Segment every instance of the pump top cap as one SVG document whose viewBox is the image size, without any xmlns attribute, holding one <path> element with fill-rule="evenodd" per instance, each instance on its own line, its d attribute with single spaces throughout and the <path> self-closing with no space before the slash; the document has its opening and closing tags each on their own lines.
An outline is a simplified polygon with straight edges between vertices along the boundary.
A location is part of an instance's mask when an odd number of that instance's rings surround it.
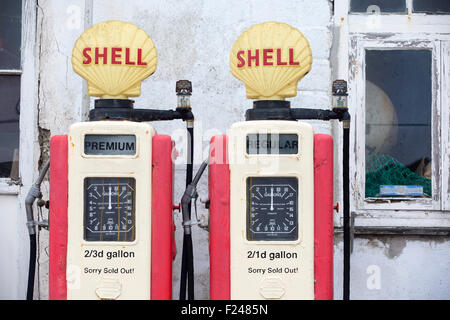
<svg viewBox="0 0 450 320">
<path fill-rule="evenodd" d="M 143 30 L 132 24 L 120 21 L 109 21 L 99 23 L 86 30 L 76 41 L 72 53 L 72 63 L 74 71 L 88 81 L 88 94 L 106 99 L 126 99 L 130 97 L 140 96 L 141 82 L 156 71 L 157 55 L 153 41 Z"/>
<path fill-rule="evenodd" d="M 285 23 L 273 22 L 265 22 L 251 27 L 240 35 L 234 44 L 230 56 L 230 66 L 232 74 L 245 84 L 247 98 L 262 100 L 283 100 L 287 97 L 293 97 L 297 95 L 297 82 L 311 70 L 312 54 L 308 41 L 301 32 Z"/>
</svg>

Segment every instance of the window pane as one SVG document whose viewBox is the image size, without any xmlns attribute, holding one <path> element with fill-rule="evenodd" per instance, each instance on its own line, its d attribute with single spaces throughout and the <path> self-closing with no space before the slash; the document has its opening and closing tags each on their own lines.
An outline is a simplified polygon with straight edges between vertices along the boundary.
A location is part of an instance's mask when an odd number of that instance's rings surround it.
<svg viewBox="0 0 450 320">
<path fill-rule="evenodd" d="M 0 159 L 0 177 L 10 177 L 12 172 L 12 178 L 17 178 L 18 162 L 19 134 L 19 123 L 20 101 L 20 76 L 10 75 L 0 75 Z"/>
<path fill-rule="evenodd" d="M 366 197 L 375 197 L 390 196 L 407 197 L 416 196 L 431 197 L 431 105 L 432 101 L 431 80 L 431 67 L 432 55 L 430 50 L 366 50 L 366 143 L 365 147 L 366 163 Z"/>
<path fill-rule="evenodd" d="M 414 0 L 413 5 L 413 12 L 420 13 L 449 14 L 450 12 L 450 1 L 448 0 Z"/>
<path fill-rule="evenodd" d="M 350 12 L 353 13 L 406 13 L 406 0 L 351 0 L 350 5 Z"/>
<path fill-rule="evenodd" d="M 21 35 L 21 13 L 22 1 L 18 0 L 1 0 L 0 19 L 0 69 L 20 69 L 20 57 Z"/>
</svg>

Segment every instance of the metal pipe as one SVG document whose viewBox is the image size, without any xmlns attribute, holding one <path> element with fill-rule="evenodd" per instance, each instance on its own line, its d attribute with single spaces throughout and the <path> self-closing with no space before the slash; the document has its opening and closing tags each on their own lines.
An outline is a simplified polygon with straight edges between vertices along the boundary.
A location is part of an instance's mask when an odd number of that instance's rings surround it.
<svg viewBox="0 0 450 320">
<path fill-rule="evenodd" d="M 204 161 L 191 183 L 187 187 L 181 200 L 181 207 L 183 219 L 184 237 L 182 259 L 182 271 L 180 281 L 180 300 L 186 300 L 186 275 L 188 282 L 188 300 L 194 300 L 194 272 L 193 255 L 192 236 L 191 232 L 192 226 L 192 221 L 190 213 L 192 199 L 198 197 L 197 190 L 197 184 L 208 164 L 208 161 Z"/>
<path fill-rule="evenodd" d="M 343 120 L 343 190 L 343 201 L 344 205 L 343 220 L 344 242 L 344 249 L 343 253 L 344 257 L 343 266 L 343 300 L 350 300 L 350 235 L 350 208 L 349 185 L 350 182 L 349 177 L 349 142 L 350 120 L 348 115 L 348 120 Z"/>
<path fill-rule="evenodd" d="M 180 119 L 186 121 L 195 119 L 190 109 L 165 110 L 153 109 L 144 109 L 122 108 L 95 108 L 90 111 L 89 118 L 90 121 L 107 120 L 126 120 L 140 122 L 162 121 L 166 121 Z"/>
<path fill-rule="evenodd" d="M 193 290 L 193 248 L 190 225 L 188 228 L 184 223 L 191 220 L 191 198 L 186 199 L 186 193 L 192 181 L 193 163 L 193 122 L 189 121 L 187 124 L 187 153 L 186 176 L 186 190 L 181 201 L 181 209 L 183 218 L 184 232 L 183 240 L 182 259 L 180 282 L 180 300 L 186 300 L 186 286 L 189 292 L 188 297 L 189 301 L 194 299 Z"/>
<path fill-rule="evenodd" d="M 181 207 L 183 218 L 184 234 L 183 239 L 182 260 L 180 282 L 180 300 L 186 300 L 186 286 L 188 291 L 188 300 L 194 300 L 194 275 L 193 252 L 193 248 L 190 225 L 185 224 L 191 219 L 191 199 L 187 193 L 192 191 L 190 188 L 192 180 L 194 155 L 194 118 L 191 111 L 190 98 L 192 91 L 192 85 L 190 81 L 186 80 L 180 80 L 176 82 L 177 105 L 176 112 L 183 116 L 182 120 L 186 121 L 187 135 L 187 153 L 186 176 L 186 190 L 181 201 Z"/>
<path fill-rule="evenodd" d="M 310 109 L 298 108 L 294 108 L 292 109 L 291 110 L 291 116 L 296 120 L 331 120 L 335 119 L 338 120 L 341 118 L 341 114 L 332 110 L 324 109 Z"/>
<path fill-rule="evenodd" d="M 35 231 L 36 222 L 34 221 L 33 208 L 34 201 L 38 198 L 42 198 L 42 194 L 40 190 L 40 186 L 48 170 L 50 165 L 49 159 L 44 165 L 35 183 L 31 187 L 25 199 L 25 205 L 27 220 L 27 226 L 29 234 L 30 240 L 30 244 L 29 267 L 28 273 L 27 296 L 27 300 L 33 300 L 34 284 L 35 275 L 36 255 L 37 248 L 36 239 L 36 229 Z"/>
</svg>

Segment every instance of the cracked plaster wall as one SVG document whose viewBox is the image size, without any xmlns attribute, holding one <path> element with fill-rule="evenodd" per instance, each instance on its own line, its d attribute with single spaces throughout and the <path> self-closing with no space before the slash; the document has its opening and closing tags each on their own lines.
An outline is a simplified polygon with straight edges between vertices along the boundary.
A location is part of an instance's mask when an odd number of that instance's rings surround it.
<svg viewBox="0 0 450 320">
<path fill-rule="evenodd" d="M 39 40 L 39 58 L 38 123 L 41 151 L 40 160 L 44 161 L 48 148 L 48 137 L 58 134 L 66 134 L 70 124 L 83 120 L 88 102 L 92 107 L 93 99 L 87 98 L 84 81 L 73 72 L 70 59 L 73 45 L 91 18 L 93 23 L 114 19 L 118 19 L 134 23 L 145 30 L 155 42 L 159 63 L 155 74 L 142 83 L 142 96 L 136 99 L 136 108 L 174 108 L 176 104 L 175 81 L 181 79 L 190 79 L 193 84 L 192 104 L 196 118 L 195 171 L 207 152 L 208 142 L 212 135 L 224 133 L 233 122 L 244 120 L 244 111 L 251 106 L 251 101 L 246 100 L 244 86 L 229 73 L 228 56 L 233 43 L 244 30 L 254 24 L 270 20 L 286 22 L 300 29 L 311 42 L 314 59 L 312 71 L 299 85 L 299 96 L 290 100 L 293 105 L 314 108 L 327 107 L 331 102 L 329 91 L 331 80 L 330 52 L 331 42 L 330 26 L 332 17 L 328 1 L 285 1 L 274 8 L 269 1 L 259 3 L 236 1 L 198 1 L 182 3 L 175 1 L 132 1 L 125 7 L 122 1 L 40 0 L 37 12 L 37 36 Z M 406 237 L 399 238 L 374 236 L 369 238 L 356 238 L 352 258 L 352 298 L 370 299 L 421 298 L 450 298 L 448 279 L 436 279 L 448 273 L 449 238 L 440 242 L 431 237 L 416 238 Z M 196 299 L 208 299 L 209 278 L 208 259 L 208 233 L 194 226 L 194 239 Z M 44 230 L 40 235 L 38 283 L 34 297 L 41 299 L 48 299 L 48 234 Z M 180 158 L 184 158 L 184 123 L 175 121 L 154 124 L 158 132 L 172 135 L 180 152 Z M 175 213 L 177 254 L 173 270 L 173 297 L 178 299 L 179 277 L 182 243 L 181 216 Z M 342 241 L 338 234 L 335 241 L 335 298 L 341 298 L 342 276 Z M 184 165 L 179 162 L 176 166 L 174 202 L 178 202 L 184 190 Z M 368 266 L 379 266 L 381 274 L 381 289 L 367 289 Z M 313 122 L 314 129 L 320 133 L 329 133 L 331 129 L 328 124 Z M 199 192 L 201 197 L 207 194 L 207 170 L 201 181 Z M 206 216 L 207 212 L 199 202 L 199 213 Z M 44 195 L 48 190 L 48 183 L 44 188 Z"/>
</svg>

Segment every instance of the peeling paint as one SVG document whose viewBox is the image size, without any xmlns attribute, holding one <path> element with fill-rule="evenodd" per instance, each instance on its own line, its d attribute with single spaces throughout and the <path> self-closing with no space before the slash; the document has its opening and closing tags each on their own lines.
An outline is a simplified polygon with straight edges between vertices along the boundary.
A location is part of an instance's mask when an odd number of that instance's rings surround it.
<svg viewBox="0 0 450 320">
<path fill-rule="evenodd" d="M 384 251 L 386 256 L 390 259 L 393 259 L 399 257 L 402 253 L 404 248 L 406 247 L 407 241 L 404 237 L 400 237 L 402 238 L 392 238 L 388 241 L 385 244 L 386 247 Z"/>
<path fill-rule="evenodd" d="M 364 246 L 359 245 L 358 250 L 369 251 L 375 249 L 382 249 L 385 256 L 390 259 L 395 259 L 401 256 L 408 243 L 415 242 L 423 243 L 421 244 L 429 247 L 434 250 L 438 244 L 442 244 L 446 243 L 450 241 L 450 237 L 432 236 L 424 236 L 420 235 L 414 236 L 400 235 L 396 236 L 386 235 L 361 236 L 355 235 L 355 239 L 365 240 Z"/>
</svg>

